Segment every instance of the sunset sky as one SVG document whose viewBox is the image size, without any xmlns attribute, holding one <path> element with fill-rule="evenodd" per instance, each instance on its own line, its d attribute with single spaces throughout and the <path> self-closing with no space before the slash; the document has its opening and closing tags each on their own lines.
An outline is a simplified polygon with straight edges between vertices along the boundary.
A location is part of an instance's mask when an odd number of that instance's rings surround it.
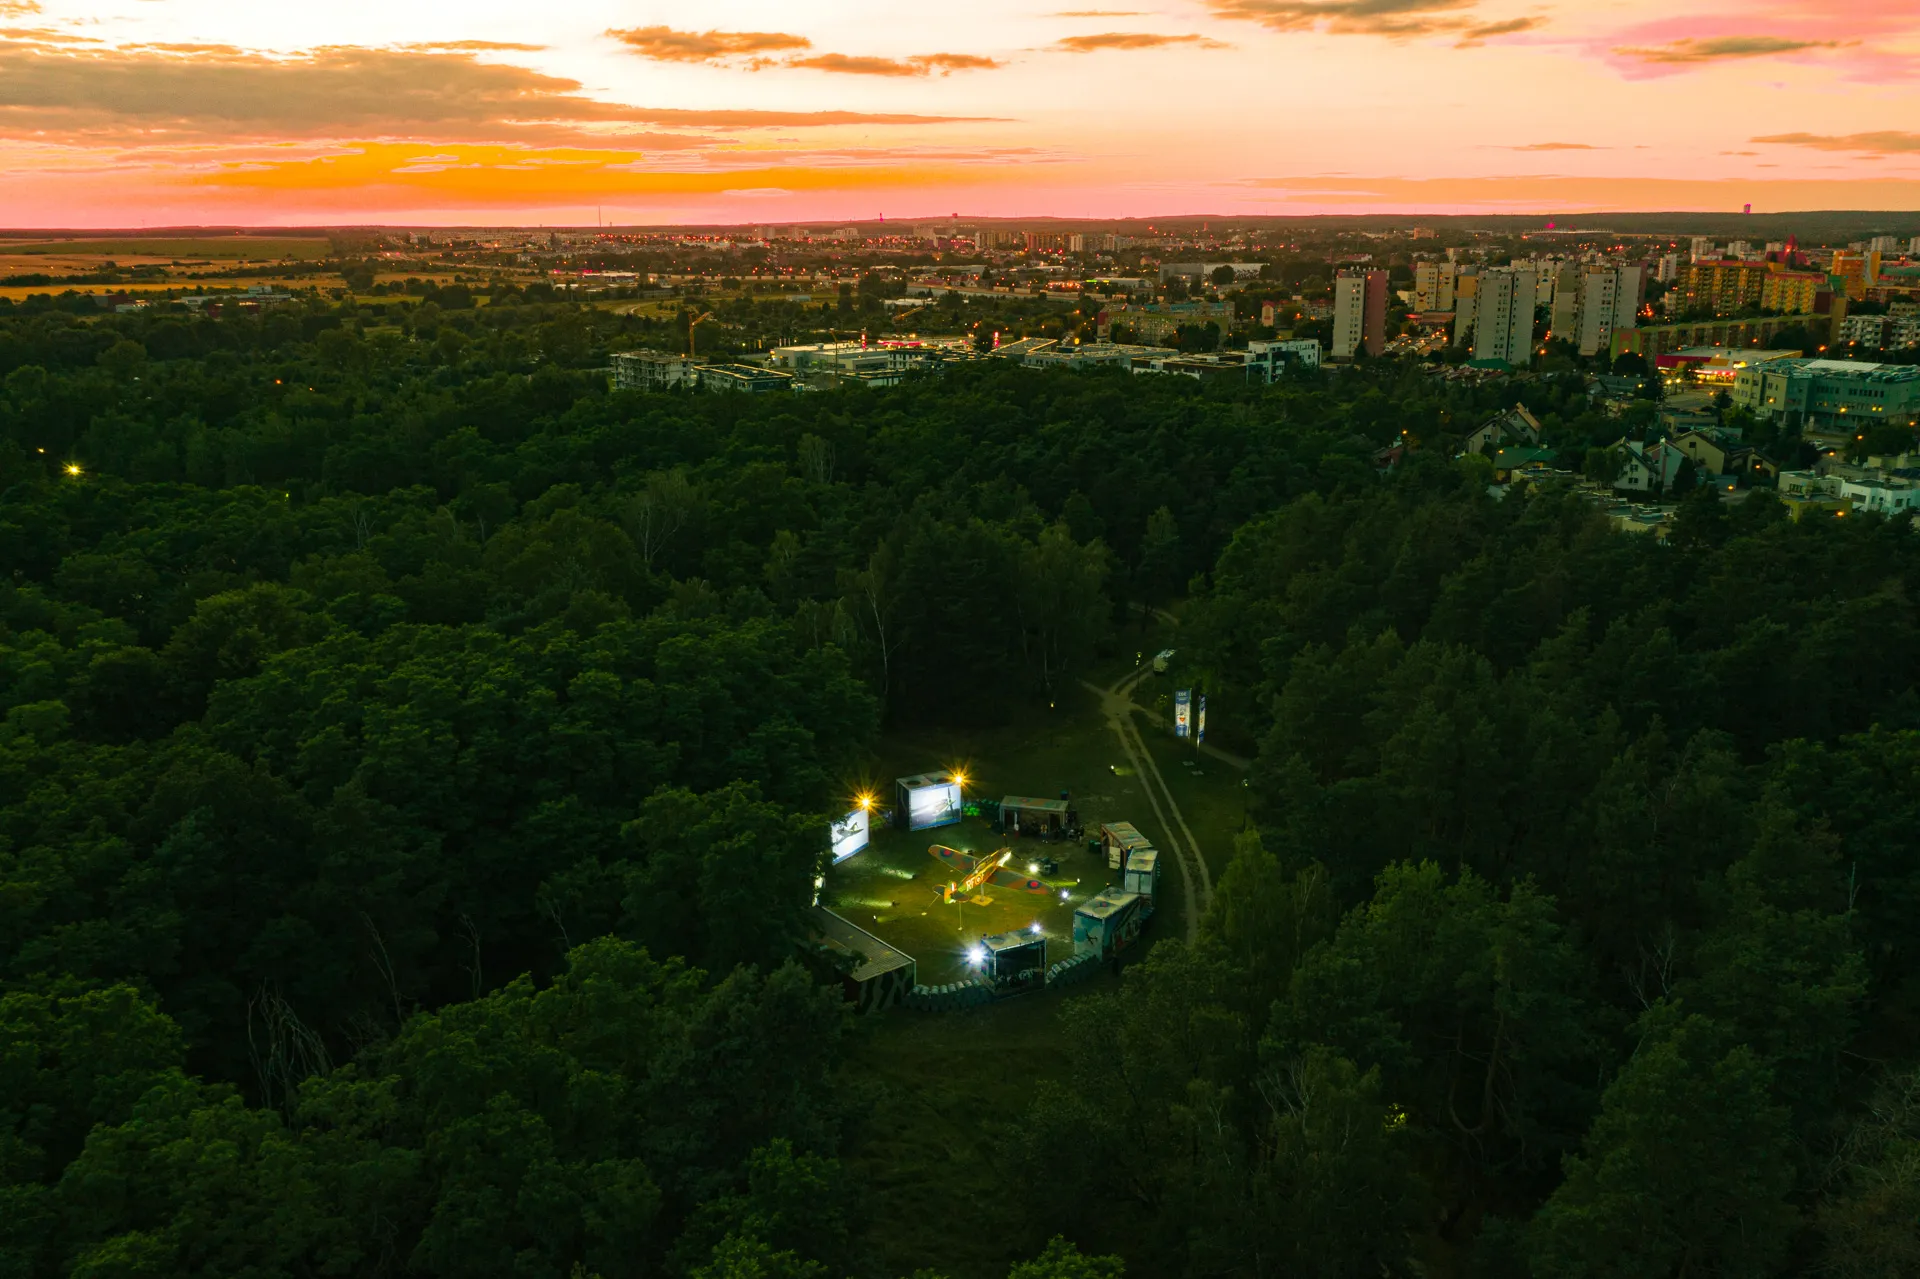
<svg viewBox="0 0 1920 1279">
<path fill-rule="evenodd" d="M 0 0 L 0 223 L 17 227 L 349 223 L 593 223 L 748 222 L 945 216 L 1124 216 L 1408 211 L 1568 213 L 1612 209 L 1920 209 L 1920 3 L 1910 0 L 1617 0 L 1608 4 L 1479 0 L 1213 0 L 1079 9 L 997 0 L 931 5 L 869 0 L 551 3 L 234 3 L 229 0 Z"/>
</svg>

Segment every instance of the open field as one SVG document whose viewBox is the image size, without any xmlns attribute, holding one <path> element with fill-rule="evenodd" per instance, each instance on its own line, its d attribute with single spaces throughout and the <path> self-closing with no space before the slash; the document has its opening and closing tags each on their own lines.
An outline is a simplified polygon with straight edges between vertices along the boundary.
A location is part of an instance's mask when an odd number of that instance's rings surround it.
<svg viewBox="0 0 1920 1279">
<path fill-rule="evenodd" d="M 232 236 L 95 239 L 23 240 L 0 239 L 0 255 L 31 255 L 44 260 L 45 255 L 79 258 L 95 262 L 111 259 L 125 264 L 133 260 L 168 261 L 192 259 L 274 261 L 290 259 L 305 261 L 327 257 L 331 245 L 325 237 L 268 237 Z"/>
</svg>

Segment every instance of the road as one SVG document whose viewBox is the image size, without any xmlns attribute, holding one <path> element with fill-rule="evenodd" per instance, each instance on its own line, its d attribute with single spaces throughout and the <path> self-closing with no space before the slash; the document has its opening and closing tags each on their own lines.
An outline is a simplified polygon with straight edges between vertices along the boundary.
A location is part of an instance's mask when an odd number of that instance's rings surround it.
<svg viewBox="0 0 1920 1279">
<path fill-rule="evenodd" d="M 1100 697 L 1102 710 L 1148 798 L 1151 807 L 1170 845 L 1165 851 L 1171 853 L 1180 871 L 1186 907 L 1186 937 L 1189 944 L 1197 943 L 1200 920 L 1212 901 L 1211 875 L 1194 836 L 1134 722 L 1132 713 L 1140 708 L 1131 700 L 1132 689 L 1151 669 L 1143 666 L 1105 688 L 1082 682 Z"/>
</svg>

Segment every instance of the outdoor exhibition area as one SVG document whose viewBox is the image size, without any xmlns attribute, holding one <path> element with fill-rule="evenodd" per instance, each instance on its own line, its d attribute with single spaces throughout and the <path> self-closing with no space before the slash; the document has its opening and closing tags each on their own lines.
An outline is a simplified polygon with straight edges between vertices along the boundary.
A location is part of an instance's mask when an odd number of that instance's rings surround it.
<svg viewBox="0 0 1920 1279">
<path fill-rule="evenodd" d="M 969 980 L 992 968 L 997 953 L 1012 945 L 1045 941 L 1044 966 L 1076 955 L 1075 914 L 1106 889 L 1122 885 L 1123 870 L 1111 867 L 1105 851 L 1089 851 L 1089 841 L 1098 842 L 1101 796 L 997 796 L 983 801 L 944 771 L 908 776 L 871 798 L 865 847 L 859 847 L 858 817 L 836 829 L 839 858 L 827 873 L 820 894 L 821 906 L 915 960 L 918 982 L 928 985 Z"/>
</svg>

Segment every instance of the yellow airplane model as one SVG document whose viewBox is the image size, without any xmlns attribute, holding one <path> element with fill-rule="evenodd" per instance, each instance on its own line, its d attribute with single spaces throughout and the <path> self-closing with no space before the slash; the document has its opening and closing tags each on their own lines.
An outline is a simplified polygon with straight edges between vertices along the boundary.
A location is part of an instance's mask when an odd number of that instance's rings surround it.
<svg viewBox="0 0 1920 1279">
<path fill-rule="evenodd" d="M 949 866 L 962 871 L 964 877 L 955 883 L 951 881 L 940 889 L 943 903 L 950 904 L 957 900 L 984 905 L 992 900 L 980 890 L 990 883 L 1041 895 L 1050 895 L 1052 889 L 1040 880 L 1019 875 L 1005 868 L 1013 853 L 1012 848 L 1003 848 L 979 858 L 946 846 L 935 845 L 929 848 L 930 854 Z"/>
</svg>

